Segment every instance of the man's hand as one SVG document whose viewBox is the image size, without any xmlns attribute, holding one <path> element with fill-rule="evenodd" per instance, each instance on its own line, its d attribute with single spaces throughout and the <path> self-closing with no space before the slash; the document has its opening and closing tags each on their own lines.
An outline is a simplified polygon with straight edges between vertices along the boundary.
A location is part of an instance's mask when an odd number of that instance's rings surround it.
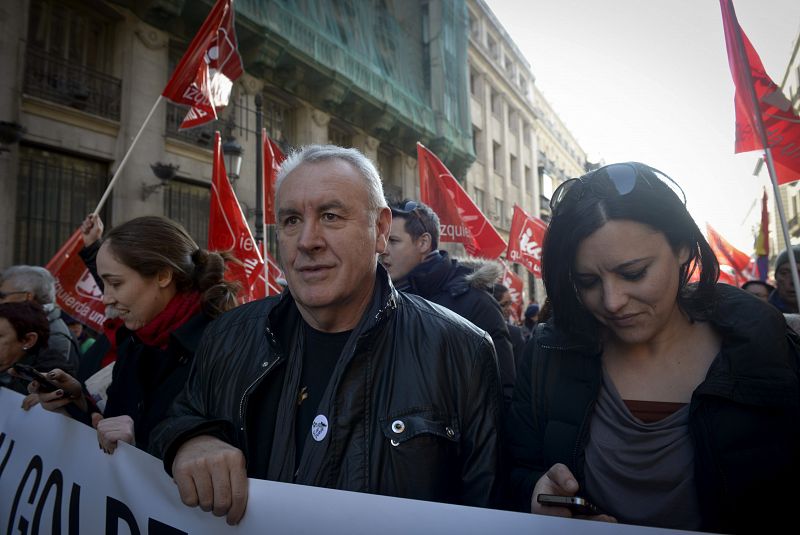
<svg viewBox="0 0 800 535">
<path fill-rule="evenodd" d="M 567 466 L 558 462 L 550 468 L 536 483 L 531 499 L 531 513 L 563 517 L 572 517 L 616 523 L 616 519 L 609 515 L 576 516 L 566 507 L 549 506 L 538 503 L 537 498 L 539 494 L 551 494 L 563 496 L 574 496 L 579 489 L 579 484 Z"/>
<path fill-rule="evenodd" d="M 178 487 L 183 503 L 191 507 L 199 506 L 205 511 L 212 511 L 215 516 L 227 515 L 226 521 L 231 526 L 239 523 L 245 512 L 248 496 L 248 481 L 244 456 L 240 450 L 214 437 L 203 435 L 188 440 L 179 449 L 172 464 L 173 478 Z"/>
<path fill-rule="evenodd" d="M 104 229 L 104 225 L 99 215 L 93 214 L 89 214 L 82 223 L 81 227 L 81 231 L 84 247 L 87 247 L 91 245 L 101 238 Z"/>
<path fill-rule="evenodd" d="M 119 441 L 125 442 L 129 444 L 134 444 L 134 422 L 129 416 L 125 415 L 114 417 L 104 418 L 97 412 L 92 415 L 92 426 L 97 430 L 98 440 L 101 448 L 105 453 L 112 454 L 115 450 Z"/>
<path fill-rule="evenodd" d="M 70 403 L 75 403 L 81 410 L 86 411 L 88 407 L 86 400 L 83 395 L 81 384 L 78 380 L 60 369 L 54 369 L 46 374 L 48 380 L 61 388 L 53 392 L 46 393 L 40 391 L 38 382 L 34 380 L 27 386 L 29 394 L 23 401 L 23 409 L 28 410 L 39 402 L 44 409 L 51 411 L 58 411 L 66 405 Z"/>
</svg>

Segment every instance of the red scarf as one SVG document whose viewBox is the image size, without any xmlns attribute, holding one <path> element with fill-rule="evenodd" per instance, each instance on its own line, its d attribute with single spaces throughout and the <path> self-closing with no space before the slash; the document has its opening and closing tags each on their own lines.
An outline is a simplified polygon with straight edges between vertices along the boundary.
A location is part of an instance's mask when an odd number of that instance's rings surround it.
<svg viewBox="0 0 800 535">
<path fill-rule="evenodd" d="M 165 308 L 143 327 L 137 330 L 136 334 L 145 345 L 166 349 L 170 334 L 184 324 L 201 310 L 201 295 L 198 291 L 190 293 L 177 293 L 170 301 Z"/>
</svg>

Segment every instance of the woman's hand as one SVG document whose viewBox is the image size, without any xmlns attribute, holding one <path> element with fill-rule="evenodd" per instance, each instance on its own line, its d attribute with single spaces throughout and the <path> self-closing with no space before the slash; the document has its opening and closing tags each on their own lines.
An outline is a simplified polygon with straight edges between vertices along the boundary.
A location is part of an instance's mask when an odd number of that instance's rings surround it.
<svg viewBox="0 0 800 535">
<path fill-rule="evenodd" d="M 134 422 L 129 416 L 125 415 L 114 417 L 104 418 L 97 412 L 92 415 L 92 425 L 97 431 L 98 439 L 100 447 L 105 453 L 112 454 L 120 441 L 130 444 L 134 444 Z"/>
<path fill-rule="evenodd" d="M 104 225 L 99 215 L 93 214 L 89 214 L 81 225 L 81 232 L 85 248 L 91 245 L 101 238 L 104 229 Z"/>
<path fill-rule="evenodd" d="M 28 410 L 39 402 L 45 410 L 62 412 L 59 410 L 70 403 L 75 403 L 81 410 L 86 411 L 88 407 L 86 400 L 83 395 L 81 384 L 78 380 L 60 369 L 54 369 L 46 374 L 47 378 L 60 388 L 53 392 L 44 392 L 40 391 L 38 382 L 34 380 L 28 386 L 28 390 L 29 394 L 23 402 L 23 409 Z"/>
<path fill-rule="evenodd" d="M 536 483 L 531 499 L 531 512 L 537 514 L 573 518 L 579 518 L 609 522 L 616 522 L 615 518 L 609 515 L 598 515 L 586 516 L 574 515 L 567 507 L 549 506 L 540 504 L 537 499 L 539 494 L 552 494 L 562 496 L 575 496 L 580 487 L 576 479 L 569 469 L 564 464 L 558 463 L 550 468 Z"/>
</svg>

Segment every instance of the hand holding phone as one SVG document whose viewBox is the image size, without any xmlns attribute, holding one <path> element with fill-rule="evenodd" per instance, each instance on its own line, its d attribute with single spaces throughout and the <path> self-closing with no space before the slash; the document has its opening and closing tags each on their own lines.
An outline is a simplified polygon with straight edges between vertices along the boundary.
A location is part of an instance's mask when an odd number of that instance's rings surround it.
<svg viewBox="0 0 800 535">
<path fill-rule="evenodd" d="M 52 382 L 43 374 L 31 366 L 20 363 L 13 364 L 14 371 L 23 379 L 29 381 L 36 381 L 39 385 L 39 390 L 42 392 L 49 393 L 58 390 L 60 387 Z"/>
<path fill-rule="evenodd" d="M 537 499 L 538 503 L 547 506 L 560 507 L 564 507 L 570 510 L 573 515 L 580 516 L 592 516 L 605 514 L 604 512 L 586 499 L 578 496 L 564 496 L 548 494 L 538 494 Z"/>
</svg>

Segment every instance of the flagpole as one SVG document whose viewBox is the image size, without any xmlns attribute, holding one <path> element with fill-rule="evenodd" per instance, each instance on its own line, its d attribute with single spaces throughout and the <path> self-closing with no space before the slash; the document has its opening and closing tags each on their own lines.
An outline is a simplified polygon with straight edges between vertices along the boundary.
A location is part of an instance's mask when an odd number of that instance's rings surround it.
<svg viewBox="0 0 800 535">
<path fill-rule="evenodd" d="M 160 95 L 146 117 L 138 132 L 134 138 L 123 158 L 116 170 L 97 206 L 93 212 L 93 215 L 97 215 L 104 205 L 111 192 L 111 191 L 119 177 L 120 173 L 127 161 L 134 147 L 163 97 L 164 96 Z"/>
<path fill-rule="evenodd" d="M 754 82 L 752 76 L 750 63 L 747 57 L 741 33 L 741 28 L 738 22 L 732 0 L 727 0 L 734 23 L 734 32 L 739 55 L 746 63 L 745 73 L 747 80 L 747 87 L 751 102 L 752 115 L 751 120 L 761 139 L 761 144 L 764 149 L 768 170 L 774 193 L 782 231 L 788 254 L 796 302 L 799 312 L 800 310 L 800 278 L 797 271 L 797 264 L 792 247 L 789 231 L 783 207 L 773 159 L 760 110 L 760 104 L 756 95 Z"/>
</svg>

